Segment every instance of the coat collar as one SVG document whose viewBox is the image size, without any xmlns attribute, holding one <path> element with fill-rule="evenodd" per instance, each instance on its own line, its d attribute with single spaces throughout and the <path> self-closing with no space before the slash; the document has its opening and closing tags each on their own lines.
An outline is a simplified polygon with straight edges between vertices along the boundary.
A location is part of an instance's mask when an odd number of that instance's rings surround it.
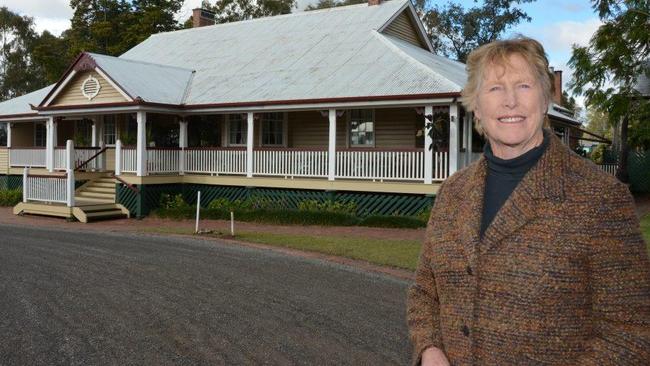
<svg viewBox="0 0 650 366">
<path fill-rule="evenodd" d="M 542 201 L 559 202 L 564 200 L 564 181 L 567 162 L 570 152 L 550 130 L 545 130 L 550 139 L 548 147 L 539 160 L 524 177 L 498 212 L 486 230 L 481 240 L 480 229 L 483 210 L 484 194 L 487 169 L 487 162 L 483 156 L 472 166 L 468 168 L 467 179 L 461 192 L 465 195 L 459 212 L 461 237 L 467 258 L 471 266 L 475 266 L 479 255 L 489 251 L 528 222 L 537 217 Z"/>
</svg>

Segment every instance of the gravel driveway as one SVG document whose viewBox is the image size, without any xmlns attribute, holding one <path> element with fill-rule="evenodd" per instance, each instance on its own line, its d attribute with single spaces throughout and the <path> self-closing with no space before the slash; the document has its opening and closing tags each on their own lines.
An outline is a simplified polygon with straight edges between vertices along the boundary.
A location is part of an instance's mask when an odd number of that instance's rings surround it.
<svg viewBox="0 0 650 366">
<path fill-rule="evenodd" d="M 364 272 L 354 268 L 318 260 L 289 256 L 273 251 L 242 247 L 188 238 L 35 228 L 0 224 L 0 365 L 225 365 L 258 364 L 376 365 L 408 363 L 410 349 L 405 322 L 405 293 L 408 283 L 389 276 Z"/>
</svg>

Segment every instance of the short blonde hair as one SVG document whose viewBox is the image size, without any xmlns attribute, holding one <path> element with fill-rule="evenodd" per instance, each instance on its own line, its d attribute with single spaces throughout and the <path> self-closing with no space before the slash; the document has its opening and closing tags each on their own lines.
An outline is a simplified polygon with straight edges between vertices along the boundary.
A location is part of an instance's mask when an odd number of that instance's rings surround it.
<svg viewBox="0 0 650 366">
<path fill-rule="evenodd" d="M 478 47 L 469 54 L 466 65 L 468 76 L 467 83 L 461 93 L 461 100 L 465 108 L 472 112 L 476 110 L 479 91 L 483 81 L 486 68 L 491 64 L 504 66 L 508 65 L 510 56 L 514 54 L 521 55 L 528 64 L 541 86 L 545 104 L 550 104 L 554 91 L 554 77 L 549 68 L 549 63 L 543 47 L 538 41 L 524 36 L 519 36 L 512 39 L 495 41 Z M 483 130 L 478 119 L 475 124 L 478 132 L 482 134 Z M 549 127 L 549 118 L 545 118 L 544 126 Z"/>
</svg>

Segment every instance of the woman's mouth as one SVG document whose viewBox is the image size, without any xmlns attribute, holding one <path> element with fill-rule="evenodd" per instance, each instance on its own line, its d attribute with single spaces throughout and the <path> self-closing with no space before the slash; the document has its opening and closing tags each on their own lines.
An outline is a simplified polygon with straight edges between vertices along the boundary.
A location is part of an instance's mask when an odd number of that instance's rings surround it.
<svg viewBox="0 0 650 366">
<path fill-rule="evenodd" d="M 502 117 L 499 117 L 498 120 L 499 122 L 506 123 L 517 123 L 522 121 L 526 119 L 525 118 L 524 116 L 506 116 Z"/>
</svg>

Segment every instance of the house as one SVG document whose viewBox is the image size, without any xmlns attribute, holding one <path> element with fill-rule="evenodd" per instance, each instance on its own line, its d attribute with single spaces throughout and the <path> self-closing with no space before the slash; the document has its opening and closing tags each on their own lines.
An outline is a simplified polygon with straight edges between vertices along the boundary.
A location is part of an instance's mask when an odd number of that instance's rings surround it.
<svg viewBox="0 0 650 366">
<path fill-rule="evenodd" d="M 56 84 L 0 104 L 0 122 L 7 122 L 7 148 L 0 149 L 0 171 L 8 186 L 25 186 L 25 201 L 15 212 L 44 212 L 43 205 L 29 202 L 55 202 L 61 216 L 75 215 L 83 219 L 102 216 L 103 210 L 142 216 L 157 204 L 162 193 L 180 192 L 191 198 L 199 189 L 208 200 L 217 197 L 235 198 L 253 194 L 296 201 L 305 197 L 356 200 L 360 213 L 411 214 L 428 208 L 442 180 L 481 156 L 483 140 L 472 128 L 472 117 L 459 103 L 460 92 L 466 81 L 465 65 L 436 55 L 410 0 L 372 1 L 368 3 L 156 34 L 117 58 L 85 52 L 76 59 Z M 557 105 L 548 109 L 555 128 L 568 143 L 579 135 L 569 132 L 580 124 Z M 209 24 L 210 13 L 196 9 L 193 17 L 196 25 Z"/>
</svg>

